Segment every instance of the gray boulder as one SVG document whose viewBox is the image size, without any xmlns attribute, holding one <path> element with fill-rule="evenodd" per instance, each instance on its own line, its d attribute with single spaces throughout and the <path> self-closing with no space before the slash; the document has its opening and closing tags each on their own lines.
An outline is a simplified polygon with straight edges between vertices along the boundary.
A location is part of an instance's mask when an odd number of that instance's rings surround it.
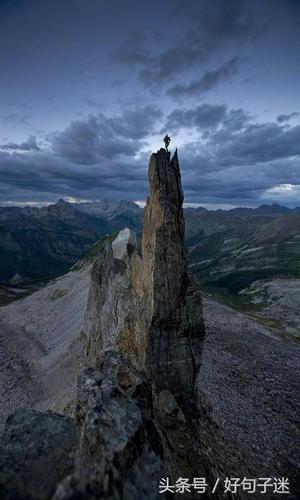
<svg viewBox="0 0 300 500">
<path fill-rule="evenodd" d="M 128 228 L 126 228 L 119 232 L 117 237 L 112 244 L 113 254 L 114 258 L 121 260 L 126 260 L 136 247 L 137 243 L 136 236 L 134 232 Z"/>
<path fill-rule="evenodd" d="M 72 470 L 77 438 L 76 428 L 71 418 L 60 415 L 50 411 L 44 412 L 29 410 L 19 410 L 8 418 L 3 436 L 0 442 L 0 500 L 42 500 L 50 498 L 59 482 Z"/>
<path fill-rule="evenodd" d="M 151 387 L 136 370 L 128 364 L 121 354 L 109 350 L 98 363 L 97 368 L 88 368 L 79 380 L 76 420 L 81 430 L 79 446 L 76 455 L 74 473 L 59 485 L 53 500 L 84 499 L 96 500 L 102 498 L 113 500 L 123 499 L 134 500 L 151 500 L 159 497 L 158 490 L 159 478 L 166 475 L 166 468 L 164 461 L 163 439 L 154 419 Z"/>
<path fill-rule="evenodd" d="M 79 446 L 76 453 L 74 471 L 58 487 L 52 500 L 153 500 L 170 497 L 159 492 L 159 483 L 161 478 L 170 477 L 173 484 L 180 477 L 195 477 L 204 473 L 203 467 L 191 428 L 171 393 L 166 390 L 156 393 L 141 373 L 131 366 L 123 356 L 115 351 L 106 351 L 98 362 L 96 368 L 88 368 L 79 380 L 76 416 L 76 422 L 80 430 Z"/>
</svg>

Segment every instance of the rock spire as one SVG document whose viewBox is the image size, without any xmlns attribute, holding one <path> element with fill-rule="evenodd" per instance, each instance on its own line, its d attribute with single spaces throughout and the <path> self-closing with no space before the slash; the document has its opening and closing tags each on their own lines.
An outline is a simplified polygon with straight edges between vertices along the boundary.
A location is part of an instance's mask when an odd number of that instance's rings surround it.
<svg viewBox="0 0 300 500">
<path fill-rule="evenodd" d="M 191 392 L 195 376 L 199 367 L 204 329 L 200 294 L 188 275 L 187 268 L 187 252 L 184 241 L 185 233 L 185 224 L 183 212 L 183 194 L 177 149 L 172 159 L 169 152 L 162 148 L 151 156 L 148 171 L 150 191 L 145 210 L 142 244 L 144 294 L 144 311 L 146 323 L 146 337 L 144 362 L 146 372 L 162 387 L 166 387 L 178 393 Z"/>
<path fill-rule="evenodd" d="M 88 307 L 88 332 L 89 342 L 87 351 L 94 360 L 106 349 L 115 349 L 123 353 L 136 368 L 143 371 L 151 382 L 157 386 L 158 390 L 167 389 L 180 398 L 183 394 L 190 399 L 193 393 L 194 382 L 200 363 L 204 330 L 201 295 L 187 271 L 187 253 L 184 242 L 185 228 L 183 209 L 183 195 L 177 150 L 172 158 L 164 148 L 151 155 L 148 173 L 149 177 L 150 193 L 145 210 L 141 249 L 139 251 L 133 234 L 128 230 L 123 231 L 113 243 L 108 237 L 93 267 Z"/>
</svg>

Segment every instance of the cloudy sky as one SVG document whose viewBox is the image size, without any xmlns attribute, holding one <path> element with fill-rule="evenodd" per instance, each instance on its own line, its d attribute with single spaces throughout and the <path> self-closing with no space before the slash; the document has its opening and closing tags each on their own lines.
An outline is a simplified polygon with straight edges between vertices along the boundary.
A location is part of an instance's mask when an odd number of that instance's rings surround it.
<svg viewBox="0 0 300 500">
<path fill-rule="evenodd" d="M 101 198 L 143 200 L 147 197 L 147 168 L 150 152 L 163 146 L 162 138 L 166 132 L 172 137 L 171 150 L 178 146 L 186 202 L 200 204 L 209 208 L 257 205 L 276 202 L 293 207 L 300 203 L 300 0 L 0 0 L 0 204 L 49 203 L 61 198 L 72 200 L 95 200 Z"/>
</svg>

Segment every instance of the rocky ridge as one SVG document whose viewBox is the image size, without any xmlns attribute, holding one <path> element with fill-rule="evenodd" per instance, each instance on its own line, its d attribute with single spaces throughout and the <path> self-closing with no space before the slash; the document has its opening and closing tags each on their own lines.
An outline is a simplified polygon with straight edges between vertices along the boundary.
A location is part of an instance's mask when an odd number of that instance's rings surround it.
<svg viewBox="0 0 300 500">
<path fill-rule="evenodd" d="M 50 498 L 55 489 L 54 500 L 95 500 L 99 498 L 132 500 L 162 498 L 157 489 L 160 478 L 169 476 L 172 484 L 179 478 L 207 477 L 207 498 L 224 499 L 221 486 L 225 476 L 259 477 L 286 474 L 291 479 L 291 499 L 296 497 L 297 450 L 294 444 L 297 436 L 295 395 L 297 382 L 294 358 L 298 360 L 299 348 L 290 345 L 250 319 L 212 301 L 204 300 L 204 314 L 208 337 L 203 345 L 204 327 L 200 294 L 187 272 L 182 207 L 183 200 L 177 154 L 172 159 L 162 150 L 151 157 L 149 168 L 150 195 L 145 212 L 144 234 L 141 248 L 137 245 L 134 233 L 127 229 L 96 244 L 68 274 L 29 297 L 2 309 L 1 331 L 8 331 L 3 343 L 5 359 L 6 340 L 14 333 L 15 345 L 22 349 L 24 338 L 30 338 L 34 365 L 23 363 L 26 368 L 31 368 L 29 386 L 44 392 L 48 381 L 51 392 L 27 401 L 25 405 L 45 410 L 50 407 L 73 414 L 77 431 L 73 434 L 74 423 L 66 419 L 61 424 L 70 424 L 70 434 L 79 436 L 76 445 L 62 444 L 62 456 L 68 455 L 68 469 L 56 457 L 57 434 L 53 433 L 59 414 L 42 414 L 46 423 L 45 446 L 41 446 L 41 457 L 35 453 L 21 475 L 18 454 L 24 441 L 32 451 L 37 445 L 31 419 L 40 419 L 40 412 L 25 413 L 9 419 L 0 445 L 3 455 L 10 454 L 10 470 L 0 471 L 0 488 L 5 500 L 11 499 L 13 488 L 25 479 L 34 485 L 36 468 L 46 449 L 50 464 L 57 463 L 57 474 L 49 477 L 46 490 L 29 490 L 33 500 Z M 52 325 L 41 311 L 42 303 L 52 313 Z M 220 489 L 212 497 L 211 487 L 220 476 Z M 15 363 L 12 355 L 5 367 L 7 374 Z M 10 389 L 12 395 L 19 382 L 14 377 Z M 29 498 L 19 489 L 13 498 Z M 27 429 L 24 438 L 14 426 Z M 20 442 L 16 449 L 13 436 L 16 431 Z M 79 373 L 76 395 L 72 384 Z M 68 317 L 69 329 L 60 319 Z M 48 378 L 36 380 L 43 371 Z M 64 387 L 57 393 L 59 379 Z M 247 498 L 240 492 L 235 498 Z M 201 363 L 202 346 L 205 354 Z M 19 329 L 13 330 L 17 320 Z"/>
<path fill-rule="evenodd" d="M 182 207 L 183 195 L 177 150 L 170 161 L 170 153 L 162 149 L 151 156 L 149 168 L 150 198 L 148 198 L 145 210 L 143 236 L 142 240 L 144 301 L 144 311 L 146 327 L 145 349 L 145 366 L 151 380 L 155 380 L 160 388 L 167 388 L 189 398 L 193 397 L 193 387 L 200 365 L 204 334 L 204 326 L 200 293 L 187 272 L 187 252 L 184 241 L 185 225 Z"/>
<path fill-rule="evenodd" d="M 87 273 L 91 261 L 90 282 L 81 345 L 85 351 L 84 365 L 90 366 L 79 375 L 76 402 L 75 420 L 80 435 L 72 474 L 66 478 L 56 492 L 55 498 L 63 499 L 74 498 L 157 498 L 157 478 L 167 475 L 178 476 L 181 472 L 179 465 L 191 475 L 195 474 L 198 454 L 196 448 L 191 461 L 189 444 L 191 428 L 185 416 L 189 405 L 189 415 L 195 410 L 194 384 L 200 365 L 204 333 L 204 326 L 200 295 L 194 284 L 190 282 L 187 272 L 187 258 L 184 240 L 183 197 L 177 153 L 171 159 L 164 149 L 151 156 L 149 168 L 150 195 L 145 213 L 145 221 L 141 253 L 138 249 L 134 233 L 127 228 L 116 237 L 106 238 L 87 255 L 84 262 L 74 267 L 72 274 Z M 50 353 L 44 352 L 46 364 L 52 359 L 59 364 L 72 353 L 68 340 L 63 358 L 58 358 L 50 346 Z M 53 302 L 70 293 L 67 289 L 51 291 Z M 9 499 L 10 489 L 6 476 L 0 476 L 0 482 L 4 483 Z M 32 317 L 25 329 L 34 329 Z M 84 352 L 81 348 L 75 350 L 75 357 Z M 68 408 L 71 402 L 68 395 L 65 403 Z M 37 491 L 36 498 L 43 498 Z M 194 300 L 195 310 L 190 307 Z M 186 405 L 180 408 L 183 399 Z M 50 414 L 48 424 L 52 425 Z M 178 449 L 176 442 L 182 442 Z"/>
<path fill-rule="evenodd" d="M 113 500 L 147 500 L 168 497 L 159 493 L 158 482 L 161 477 L 171 476 L 175 482 L 179 474 L 184 473 L 191 477 L 203 469 L 197 458 L 199 451 L 196 447 L 189 444 L 192 440 L 190 429 L 183 414 L 169 391 L 162 391 L 158 397 L 151 385 L 140 372 L 132 367 L 121 354 L 114 351 L 106 351 L 103 356 L 99 356 L 96 366 L 86 370 L 79 380 L 77 405 L 75 419 L 80 431 L 79 445 L 77 449 L 73 473 L 67 477 L 58 487 L 53 500 L 89 499 L 94 500 L 101 498 Z M 191 457 L 191 447 L 194 452 Z"/>
<path fill-rule="evenodd" d="M 90 291 L 88 304 L 89 340 L 88 352 L 94 360 L 99 352 L 107 348 L 115 348 L 124 354 L 136 368 L 143 370 L 159 389 L 167 388 L 180 397 L 184 394 L 188 399 L 192 399 L 194 382 L 199 369 L 204 335 L 204 326 L 200 292 L 190 278 L 187 271 L 187 253 L 184 242 L 183 196 L 177 151 L 171 160 L 166 150 L 162 149 L 151 156 L 149 167 L 150 194 L 145 211 L 141 253 L 136 249 L 133 235 L 127 232 L 127 258 L 120 259 L 118 251 L 118 239 L 111 244 L 108 239 L 103 253 L 99 257 L 92 270 L 92 284 Z"/>
<path fill-rule="evenodd" d="M 109 202 L 105 200 L 93 203 L 70 203 L 60 200 L 55 204 L 40 208 L 32 207 L 0 207 L 0 257 L 1 261 L 0 278 L 1 283 L 12 284 L 18 276 L 19 283 L 35 282 L 53 278 L 65 272 L 81 257 L 83 253 L 101 237 L 110 233 L 129 227 L 141 231 L 143 210 L 134 203 L 124 201 L 116 202 Z"/>
<path fill-rule="evenodd" d="M 80 442 L 76 455 L 74 472 L 59 487 L 54 498 L 60 500 L 75 498 L 150 499 L 158 497 L 158 477 L 181 475 L 180 467 L 190 475 L 202 468 L 199 452 L 195 447 L 192 461 L 190 455 L 191 427 L 185 417 L 195 411 L 194 385 L 200 366 L 204 332 L 201 298 L 195 286 L 190 283 L 187 271 L 187 258 L 184 240 L 183 197 L 177 152 L 172 159 L 164 149 L 151 156 L 149 167 L 150 195 L 146 207 L 141 254 L 137 248 L 134 234 L 129 230 L 123 230 L 113 242 L 107 239 L 92 268 L 87 311 L 87 359 L 92 368 L 87 369 L 79 380 L 76 415 L 76 421 L 80 431 Z M 174 441 L 182 443 L 178 449 Z"/>
<path fill-rule="evenodd" d="M 51 411 L 41 412 L 30 410 L 19 410 L 7 419 L 5 430 L 0 442 L 0 499 L 46 499 L 52 496 L 58 483 L 68 474 L 72 471 L 75 452 L 77 444 L 77 430 L 71 418 L 57 414 Z"/>
</svg>

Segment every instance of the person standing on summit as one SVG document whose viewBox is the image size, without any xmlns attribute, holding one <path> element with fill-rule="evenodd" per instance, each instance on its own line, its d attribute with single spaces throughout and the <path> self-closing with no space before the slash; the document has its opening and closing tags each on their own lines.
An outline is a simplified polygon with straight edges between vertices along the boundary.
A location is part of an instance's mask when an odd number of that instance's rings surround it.
<svg viewBox="0 0 300 500">
<path fill-rule="evenodd" d="M 164 138 L 165 148 L 168 153 L 168 147 L 171 141 L 171 138 L 166 134 Z"/>
</svg>

